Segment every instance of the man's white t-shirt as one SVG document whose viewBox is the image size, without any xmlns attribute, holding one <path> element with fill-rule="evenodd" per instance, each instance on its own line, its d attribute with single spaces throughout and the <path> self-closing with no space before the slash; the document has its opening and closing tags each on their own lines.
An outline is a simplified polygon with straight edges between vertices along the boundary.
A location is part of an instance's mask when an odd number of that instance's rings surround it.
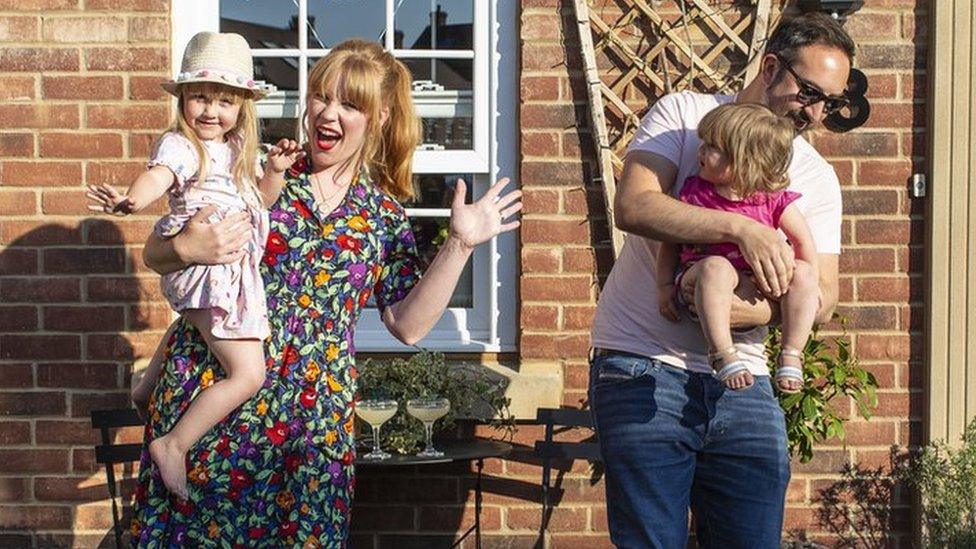
<svg viewBox="0 0 976 549">
<path fill-rule="evenodd" d="M 699 324 L 686 318 L 677 323 L 670 322 L 659 314 L 655 276 L 658 241 L 627 233 L 623 248 L 601 292 L 591 336 L 594 347 L 628 352 L 657 359 L 669 365 L 707 373 L 712 372 L 707 360 L 708 346 Z M 705 114 L 719 105 L 733 101 L 735 96 L 713 95 L 682 92 L 662 97 L 645 116 L 628 151 L 647 151 L 671 160 L 677 168 L 676 178 L 669 194 L 677 196 L 686 178 L 698 172 L 698 124 Z M 792 161 L 789 167 L 790 189 L 803 195 L 795 202 L 805 218 L 820 254 L 840 254 L 842 204 L 839 182 L 833 169 L 803 138 L 794 139 Z M 764 326 L 742 333 L 733 333 L 738 352 L 754 375 L 768 375 L 763 343 L 767 330 Z"/>
</svg>

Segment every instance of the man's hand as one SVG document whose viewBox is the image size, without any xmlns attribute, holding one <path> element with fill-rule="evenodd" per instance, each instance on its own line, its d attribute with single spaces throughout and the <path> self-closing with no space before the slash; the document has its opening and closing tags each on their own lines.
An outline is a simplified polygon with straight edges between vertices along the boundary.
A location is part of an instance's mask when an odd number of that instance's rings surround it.
<svg viewBox="0 0 976 549">
<path fill-rule="evenodd" d="M 793 249 L 780 235 L 776 230 L 756 222 L 749 222 L 742 225 L 736 235 L 735 242 L 738 246 L 745 260 L 752 268 L 757 286 L 765 295 L 776 298 L 780 297 L 787 291 L 793 275 L 793 270 L 795 266 Z"/>
</svg>

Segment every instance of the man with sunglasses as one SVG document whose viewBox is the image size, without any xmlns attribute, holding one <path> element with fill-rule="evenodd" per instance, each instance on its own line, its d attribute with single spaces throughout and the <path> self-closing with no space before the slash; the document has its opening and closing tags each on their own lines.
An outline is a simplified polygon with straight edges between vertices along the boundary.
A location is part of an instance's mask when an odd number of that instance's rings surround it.
<svg viewBox="0 0 976 549">
<path fill-rule="evenodd" d="M 769 37 L 758 74 L 737 96 L 707 95 L 684 92 L 662 97 L 645 116 L 627 154 L 614 205 L 617 226 L 628 233 L 622 252 L 602 290 L 592 332 L 593 356 L 590 372 L 589 402 L 593 410 L 606 471 L 607 510 L 612 541 L 619 547 L 685 548 L 689 506 L 694 512 L 699 546 L 719 548 L 779 548 L 786 489 L 790 475 L 784 417 L 770 385 L 763 344 L 767 324 L 779 322 L 769 300 L 781 296 L 792 278 L 793 250 L 776 231 L 743 216 L 691 206 L 674 199 L 686 178 L 698 172 L 698 122 L 711 108 L 733 101 L 761 103 L 793 121 L 797 132 L 789 171 L 790 189 L 803 195 L 796 203 L 808 222 L 818 249 L 821 293 L 818 321 L 828 321 L 837 301 L 842 196 L 834 169 L 799 135 L 819 125 L 829 113 L 846 107 L 845 88 L 854 55 L 854 43 L 837 21 L 823 14 L 808 14 L 783 22 Z M 743 329 L 736 335 L 737 350 L 756 379 L 751 387 L 729 391 L 713 376 L 701 330 L 687 318 L 675 324 L 660 316 L 654 281 L 657 240 L 678 243 L 735 242 L 754 272 L 755 283 L 742 283 L 732 307 L 732 324 Z M 686 303 L 694 303 L 694 295 L 684 295 Z"/>
</svg>

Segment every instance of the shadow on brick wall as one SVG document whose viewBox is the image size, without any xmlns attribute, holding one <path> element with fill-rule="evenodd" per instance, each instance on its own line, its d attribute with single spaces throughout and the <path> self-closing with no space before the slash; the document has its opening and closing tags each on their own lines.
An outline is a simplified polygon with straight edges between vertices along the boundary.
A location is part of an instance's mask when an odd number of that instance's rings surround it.
<svg viewBox="0 0 976 549">
<path fill-rule="evenodd" d="M 110 503 L 104 470 L 95 465 L 93 447 L 98 440 L 88 418 L 91 410 L 127 406 L 132 363 L 141 354 L 133 343 L 150 324 L 151 310 L 143 307 L 145 293 L 123 235 L 114 222 L 99 219 L 67 220 L 64 224 L 4 219 L 0 255 L 0 440 L 0 547 L 87 547 L 114 546 Z M 118 467 L 123 502 L 131 501 L 137 464 Z M 117 441 L 138 442 L 143 438 L 140 428 L 118 432 Z M 156 283 L 154 277 L 144 284 Z"/>
</svg>

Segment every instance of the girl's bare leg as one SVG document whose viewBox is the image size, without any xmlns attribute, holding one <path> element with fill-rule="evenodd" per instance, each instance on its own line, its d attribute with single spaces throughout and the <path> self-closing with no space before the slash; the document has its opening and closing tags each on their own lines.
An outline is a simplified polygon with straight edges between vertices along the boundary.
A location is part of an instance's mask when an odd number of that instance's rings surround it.
<svg viewBox="0 0 976 549">
<path fill-rule="evenodd" d="M 255 339 L 228 340 L 215 338 L 211 332 L 210 310 L 196 309 L 182 313 L 188 320 L 197 327 L 226 373 L 226 377 L 198 394 L 184 414 L 169 433 L 154 440 L 149 448 L 152 459 L 159 469 L 164 483 L 171 492 L 182 498 L 187 498 L 185 456 L 189 448 L 217 423 L 254 395 L 264 383 L 266 376 L 262 341 Z"/>
<path fill-rule="evenodd" d="M 699 261 L 689 268 L 683 277 L 682 284 L 695 284 L 695 306 L 704 335 L 709 344 L 709 354 L 716 359 L 712 365 L 718 372 L 724 367 L 739 361 L 739 356 L 735 353 L 731 332 L 730 321 L 732 296 L 740 281 L 740 274 L 728 260 L 719 256 L 710 256 Z M 746 368 L 722 380 L 729 389 L 741 389 L 751 386 L 754 381 L 752 375 Z"/>
<path fill-rule="evenodd" d="M 801 371 L 799 378 L 794 375 L 796 371 L 784 370 L 783 375 L 776 374 L 776 383 L 780 390 L 791 393 L 801 390 L 803 386 L 802 373 L 802 352 L 810 335 L 819 305 L 819 289 L 816 270 L 807 262 L 797 259 L 794 275 L 787 292 L 780 300 L 782 336 L 782 348 L 784 352 L 780 354 L 778 366 L 796 368 Z"/>
</svg>

